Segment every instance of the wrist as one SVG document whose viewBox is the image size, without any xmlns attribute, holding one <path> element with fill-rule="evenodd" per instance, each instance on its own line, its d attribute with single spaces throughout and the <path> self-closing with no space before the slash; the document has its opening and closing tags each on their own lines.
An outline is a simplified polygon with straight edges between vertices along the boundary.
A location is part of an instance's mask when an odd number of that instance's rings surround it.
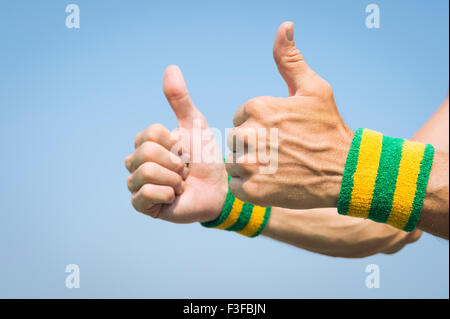
<svg viewBox="0 0 450 319">
<path fill-rule="evenodd" d="M 213 211 L 212 215 L 211 213 L 211 217 L 210 219 L 204 222 L 207 222 L 215 220 L 220 217 L 221 214 L 227 199 L 228 191 L 228 176 L 223 184 L 222 182 L 221 184 L 218 188 L 218 198 L 217 205 Z"/>
<path fill-rule="evenodd" d="M 258 206 L 242 201 L 235 197 L 227 186 L 227 193 L 220 213 L 216 219 L 201 223 L 202 226 L 209 228 L 216 228 L 230 231 L 234 231 L 242 235 L 249 237 L 255 237 L 261 234 L 267 224 L 271 211 L 271 207 L 266 208 Z"/>
<path fill-rule="evenodd" d="M 337 207 L 339 197 L 342 184 L 342 181 L 346 164 L 347 158 L 355 133 L 349 129 L 346 129 L 344 134 L 342 134 L 342 138 L 335 144 L 335 155 L 330 157 L 336 162 L 334 164 L 335 170 L 334 174 L 330 176 L 329 181 L 326 185 L 324 191 L 326 197 L 323 202 L 327 204 L 323 207 Z"/>
<path fill-rule="evenodd" d="M 388 137 L 378 132 L 365 129 L 358 129 L 354 137 L 347 157 L 338 204 L 338 213 L 345 215 L 371 219 L 377 222 L 389 224 L 399 229 L 410 232 L 415 228 L 421 211 L 434 155 L 434 149 L 432 145 L 409 141 L 404 139 Z"/>
<path fill-rule="evenodd" d="M 211 201 L 211 205 L 209 205 L 209 209 L 204 213 L 202 218 L 198 221 L 201 223 L 207 223 L 216 220 L 221 214 L 226 201 L 228 190 L 228 185 L 227 176 L 225 173 L 225 177 L 213 187 L 214 191 L 214 195 Z M 199 196 L 203 196 L 201 193 Z"/>
</svg>

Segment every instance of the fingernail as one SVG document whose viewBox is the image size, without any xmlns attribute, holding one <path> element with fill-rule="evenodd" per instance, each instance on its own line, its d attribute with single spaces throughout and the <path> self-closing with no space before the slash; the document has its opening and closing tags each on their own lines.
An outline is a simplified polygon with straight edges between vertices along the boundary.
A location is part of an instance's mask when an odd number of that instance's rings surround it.
<svg viewBox="0 0 450 319">
<path fill-rule="evenodd" d="M 288 40 L 289 41 L 293 41 L 294 37 L 294 27 L 293 23 L 292 24 L 291 22 L 287 28 L 286 32 L 286 36 Z"/>
</svg>

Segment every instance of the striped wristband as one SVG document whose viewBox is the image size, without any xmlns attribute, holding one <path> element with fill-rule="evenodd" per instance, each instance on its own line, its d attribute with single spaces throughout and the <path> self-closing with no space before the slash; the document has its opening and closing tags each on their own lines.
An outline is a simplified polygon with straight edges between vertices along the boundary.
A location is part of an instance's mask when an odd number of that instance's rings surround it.
<svg viewBox="0 0 450 319">
<path fill-rule="evenodd" d="M 434 149 L 432 145 L 415 142 L 399 138 L 391 138 L 374 131 L 360 128 L 355 133 L 346 161 L 338 203 L 338 212 L 343 215 L 372 219 L 377 222 L 389 224 L 399 229 L 409 232 L 414 230 L 419 219 L 434 155 Z"/>
<path fill-rule="evenodd" d="M 222 229 L 230 231 L 234 231 L 242 235 L 250 237 L 256 237 L 264 230 L 270 217 L 271 207 L 265 208 L 241 201 L 232 194 L 230 190 L 228 190 L 226 200 L 221 213 L 219 217 L 212 221 L 200 223 L 203 227 Z"/>
</svg>

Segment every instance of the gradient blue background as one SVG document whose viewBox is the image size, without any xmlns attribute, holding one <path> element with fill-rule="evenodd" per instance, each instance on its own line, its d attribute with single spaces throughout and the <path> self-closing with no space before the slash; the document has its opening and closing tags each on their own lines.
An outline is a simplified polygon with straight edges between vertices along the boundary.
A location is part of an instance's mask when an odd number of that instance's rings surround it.
<svg viewBox="0 0 450 319">
<path fill-rule="evenodd" d="M 427 235 L 393 256 L 381 255 L 354 260 L 321 256 L 264 238 L 250 239 L 226 232 L 206 229 L 197 224 L 178 225 L 156 220 L 134 212 L 126 185 L 125 156 L 132 152 L 134 134 L 156 121 L 174 129 L 176 120 L 162 93 L 162 74 L 168 64 L 177 64 L 182 68 L 193 99 L 212 126 L 223 129 L 232 126 L 232 116 L 239 105 L 252 97 L 262 95 L 286 96 L 287 90 L 272 61 L 272 43 L 279 24 L 286 20 L 294 21 L 296 43 L 313 69 L 332 84 L 340 112 L 352 130 L 361 126 L 379 130 L 389 135 L 411 137 L 444 100 L 448 87 L 448 1 L 274 1 L 270 4 L 260 1 L 60 1 L 0 1 L 0 297 L 180 297 L 266 297 L 270 298 L 335 297 L 377 298 L 406 297 L 449 297 L 449 243 Z M 381 12 L 381 29 L 365 28 L 365 6 L 370 3 L 379 4 Z M 79 264 L 81 272 L 81 289 L 65 288 L 65 266 L 72 263 Z M 81 29 L 67 29 L 65 7 L 70 3 L 79 4 L 81 12 Z M 381 288 L 367 290 L 365 267 L 371 263 L 379 264 L 381 272 Z"/>
</svg>

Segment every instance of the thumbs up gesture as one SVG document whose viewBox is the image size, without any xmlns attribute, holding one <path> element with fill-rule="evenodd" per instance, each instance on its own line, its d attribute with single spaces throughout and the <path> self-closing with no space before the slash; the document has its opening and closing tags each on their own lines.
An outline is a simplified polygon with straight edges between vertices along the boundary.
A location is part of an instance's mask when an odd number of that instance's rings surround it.
<svg viewBox="0 0 450 319">
<path fill-rule="evenodd" d="M 172 132 L 160 124 L 153 124 L 135 137 L 135 152 L 126 158 L 125 164 L 130 173 L 127 181 L 128 187 L 132 195 L 132 203 L 135 209 L 154 218 L 158 218 L 177 223 L 202 222 L 213 220 L 220 215 L 228 191 L 227 176 L 220 149 L 216 142 L 205 118 L 194 105 L 189 95 L 180 69 L 175 66 L 169 66 L 165 71 L 163 83 L 164 93 L 178 120 L 179 128 Z"/>
<path fill-rule="evenodd" d="M 229 185 L 234 195 L 242 200 L 263 206 L 274 206 L 298 209 L 304 209 L 322 207 L 336 207 L 346 158 L 354 133 L 346 126 L 338 112 L 331 86 L 308 66 L 293 40 L 294 27 L 291 22 L 285 22 L 279 28 L 274 42 L 273 55 L 279 71 L 288 86 L 289 97 L 281 98 L 264 96 L 251 99 L 240 107 L 234 117 L 234 128 L 228 137 L 229 145 L 233 152 L 227 159 L 226 168 L 231 178 Z M 276 170 L 265 170 L 268 163 L 262 160 L 260 154 L 277 151 Z M 267 131 L 274 128 L 278 129 L 276 143 L 270 138 L 268 133 L 261 137 L 260 130 Z M 250 138 L 252 130 L 258 138 Z M 237 149 L 237 145 L 244 145 L 244 148 Z"/>
</svg>

